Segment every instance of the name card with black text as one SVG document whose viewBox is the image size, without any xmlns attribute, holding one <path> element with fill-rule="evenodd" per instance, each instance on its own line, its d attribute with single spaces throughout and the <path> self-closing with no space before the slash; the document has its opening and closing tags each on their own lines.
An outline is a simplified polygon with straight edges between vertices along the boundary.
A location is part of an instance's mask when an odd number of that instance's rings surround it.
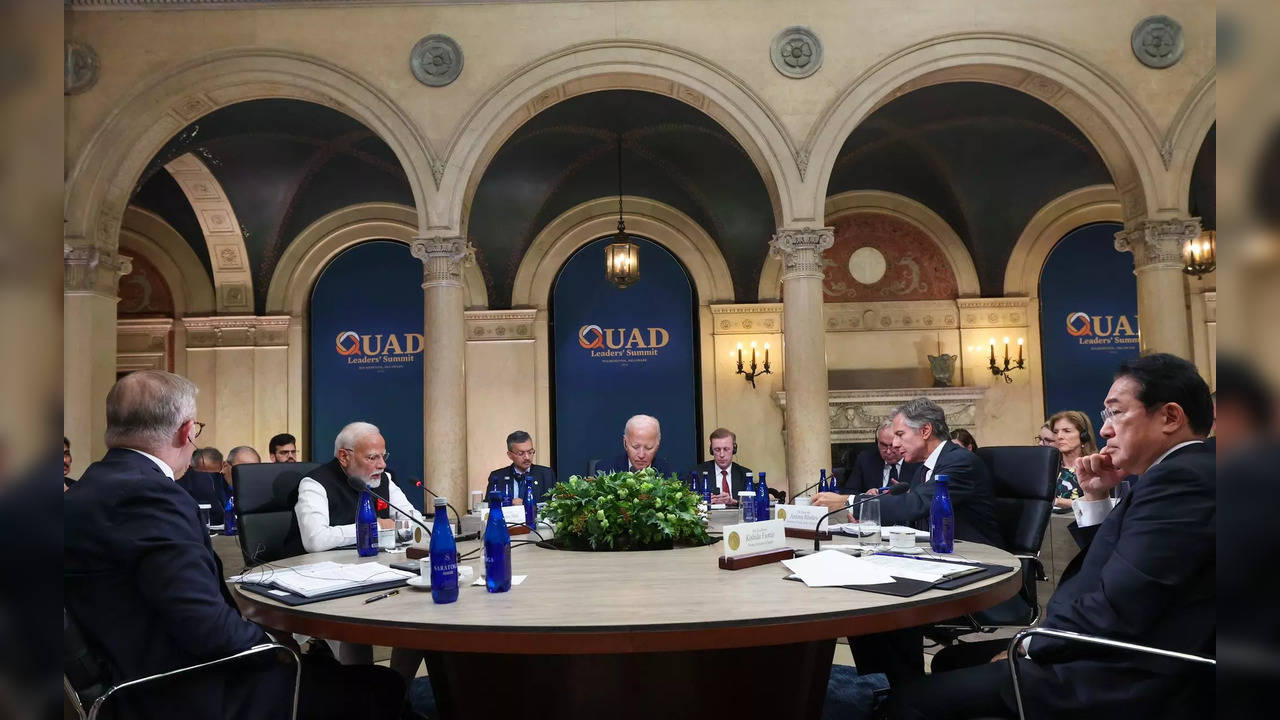
<svg viewBox="0 0 1280 720">
<path fill-rule="evenodd" d="M 733 524 L 724 526 L 724 557 L 732 557 L 753 554 L 788 548 L 784 525 L 780 520 Z"/>
<path fill-rule="evenodd" d="M 820 532 L 828 529 L 828 518 L 823 518 L 829 511 L 826 507 L 818 506 L 778 505 L 776 515 L 777 519 L 783 521 L 785 527 L 813 531 L 821 518 L 821 525 L 817 527 Z"/>
</svg>

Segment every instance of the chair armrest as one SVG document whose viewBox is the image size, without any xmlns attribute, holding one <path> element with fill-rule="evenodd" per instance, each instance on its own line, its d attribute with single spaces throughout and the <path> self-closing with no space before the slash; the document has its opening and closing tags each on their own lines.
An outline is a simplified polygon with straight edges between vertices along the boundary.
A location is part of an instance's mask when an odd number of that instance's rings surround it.
<svg viewBox="0 0 1280 720">
<path fill-rule="evenodd" d="M 1035 580 L 1042 581 L 1047 579 L 1043 563 L 1037 554 L 1024 554 L 1014 553 L 1013 555 L 1025 564 L 1030 566 Z"/>
<path fill-rule="evenodd" d="M 1196 664 L 1216 666 L 1216 659 L 1184 653 L 1068 631 L 1039 627 L 1032 627 L 1020 631 L 1011 639 L 1007 655 L 1015 692 L 1015 697 L 1019 716 L 1022 720 L 1026 719 L 1021 691 L 1017 665 L 1018 649 L 1025 639 L 1035 635 L 1043 635 L 1057 638 L 1070 642 L 1077 642 L 1102 646 L 1144 654 L 1153 655 Z"/>
<path fill-rule="evenodd" d="M 135 689 L 140 686 L 179 676 L 196 674 L 225 665 L 241 662 L 249 658 L 261 655 L 269 655 L 282 650 L 287 653 L 294 667 L 294 679 L 290 718 L 295 718 L 297 713 L 301 669 L 300 658 L 292 649 L 275 642 L 260 644 L 235 654 L 202 663 L 131 680 L 117 684 L 108 689 L 103 695 L 95 700 L 89 711 L 88 720 L 96 720 L 104 704 L 117 692 L 128 689 Z"/>
</svg>

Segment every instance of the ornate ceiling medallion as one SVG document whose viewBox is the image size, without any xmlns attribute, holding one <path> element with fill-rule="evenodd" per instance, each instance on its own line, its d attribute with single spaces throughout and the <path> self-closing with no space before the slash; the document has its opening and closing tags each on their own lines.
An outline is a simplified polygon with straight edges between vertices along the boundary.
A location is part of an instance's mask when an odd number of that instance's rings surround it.
<svg viewBox="0 0 1280 720">
<path fill-rule="evenodd" d="M 432 34 L 421 39 L 415 44 L 410 57 L 410 67 L 416 79 L 425 85 L 432 87 L 441 87 L 450 84 L 460 75 L 463 65 L 463 54 L 458 44 L 450 37 L 440 34 Z"/>
<path fill-rule="evenodd" d="M 1146 66 L 1157 69 L 1169 68 L 1180 60 L 1184 51 L 1183 31 L 1179 23 L 1166 15 L 1154 15 L 1146 18 L 1138 23 L 1131 35 L 1132 50 L 1139 61 Z"/>
<path fill-rule="evenodd" d="M 822 46 L 817 36 L 809 29 L 799 26 L 794 26 L 782 30 L 772 41 L 770 49 L 770 58 L 775 68 L 785 76 L 798 79 L 807 77 L 815 73 L 821 67 L 823 55 Z"/>
</svg>

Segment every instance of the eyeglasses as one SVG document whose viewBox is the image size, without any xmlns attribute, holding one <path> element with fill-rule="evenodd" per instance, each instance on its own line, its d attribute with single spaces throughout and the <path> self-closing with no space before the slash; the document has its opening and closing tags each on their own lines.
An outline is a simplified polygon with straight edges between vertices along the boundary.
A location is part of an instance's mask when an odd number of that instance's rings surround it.
<svg viewBox="0 0 1280 720">
<path fill-rule="evenodd" d="M 198 421 L 193 421 L 195 428 L 195 432 L 191 435 L 191 439 L 195 439 L 199 437 L 206 425 L 205 423 Z"/>
<path fill-rule="evenodd" d="M 1117 411 L 1110 408 L 1104 408 L 1100 412 L 1100 418 L 1103 425 L 1112 420 L 1117 416 L 1123 413 L 1123 411 Z"/>
<path fill-rule="evenodd" d="M 375 463 L 380 457 L 384 463 L 389 462 L 390 452 L 385 452 L 380 454 L 374 453 L 362 456 L 368 463 Z M 351 448 L 342 448 L 345 450 L 354 454 L 354 450 Z"/>
<path fill-rule="evenodd" d="M 516 451 L 515 450 L 509 451 L 513 454 L 522 457 L 532 457 L 536 452 L 535 448 L 530 450 Z"/>
</svg>

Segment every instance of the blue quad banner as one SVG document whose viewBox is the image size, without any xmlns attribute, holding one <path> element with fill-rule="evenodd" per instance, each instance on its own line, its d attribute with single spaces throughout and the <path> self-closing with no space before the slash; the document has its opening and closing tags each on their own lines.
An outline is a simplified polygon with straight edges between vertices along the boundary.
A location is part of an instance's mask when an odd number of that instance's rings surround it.
<svg viewBox="0 0 1280 720">
<path fill-rule="evenodd" d="M 380 427 L 390 456 L 388 466 L 397 484 L 421 511 L 424 493 L 408 481 L 423 474 L 423 348 L 424 310 L 421 264 L 404 244 L 382 240 L 363 243 L 343 252 L 327 266 L 313 288 L 310 311 L 310 460 L 324 463 L 333 457 L 333 442 L 342 426 L 360 419 Z"/>
<path fill-rule="evenodd" d="M 1139 331 L 1136 284 L 1132 254 L 1114 249 L 1114 234 L 1122 229 L 1117 223 L 1099 223 L 1078 228 L 1062 238 L 1050 253 L 1042 270 L 1040 281 L 1042 344 L 1044 363 L 1045 408 L 1047 415 L 1063 410 L 1084 410 L 1099 431 L 1097 410 L 1101 408 L 1120 361 L 1139 356 Z"/>
<path fill-rule="evenodd" d="M 670 463 L 673 470 L 681 473 L 694 467 L 698 439 L 697 374 L 693 312 L 695 303 L 690 279 L 679 261 L 661 245 L 641 238 L 631 238 L 639 247 L 641 275 L 637 283 L 620 290 L 605 279 L 605 248 L 613 238 L 600 239 L 578 250 L 564 265 L 553 288 L 554 396 L 555 465 L 559 478 L 586 473 L 590 459 L 610 460 L 623 452 L 622 434 L 626 419 L 635 414 L 653 415 L 661 422 L 662 436 L 658 455 Z"/>
</svg>

